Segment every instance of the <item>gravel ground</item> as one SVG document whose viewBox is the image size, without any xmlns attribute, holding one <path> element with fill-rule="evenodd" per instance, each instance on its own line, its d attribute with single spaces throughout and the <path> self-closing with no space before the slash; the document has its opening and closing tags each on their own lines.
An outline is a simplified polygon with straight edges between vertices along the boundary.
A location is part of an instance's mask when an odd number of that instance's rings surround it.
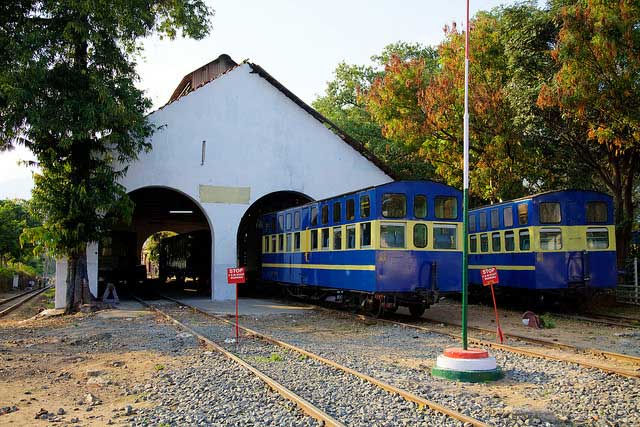
<svg viewBox="0 0 640 427">
<path fill-rule="evenodd" d="M 209 338 L 226 347 L 277 381 L 349 426 L 459 426 L 463 424 L 444 415 L 428 409 L 420 410 L 416 405 L 401 398 L 390 394 L 373 385 L 314 360 L 253 338 L 242 338 L 239 346 L 224 342 L 231 335 L 229 325 L 220 323 L 202 315 L 183 310 L 172 308 L 164 304 L 164 310 Z M 189 423 L 199 419 L 184 420 Z M 279 422 L 273 425 L 285 425 Z M 257 423 L 263 425 L 269 423 Z"/>
<path fill-rule="evenodd" d="M 141 409 L 131 421 L 131 426 L 183 426 L 210 425 L 221 426 L 314 426 L 319 424 L 313 418 L 306 416 L 292 403 L 269 389 L 255 376 L 217 353 L 208 351 L 192 356 L 189 367 L 184 369 L 163 371 L 149 383 L 143 386 L 134 387 L 130 392 L 142 396 L 145 401 L 155 403 L 152 407 Z"/>
<path fill-rule="evenodd" d="M 505 379 L 491 384 L 474 384 L 454 383 L 430 376 L 430 368 L 444 348 L 460 345 L 455 340 L 438 334 L 412 330 L 389 324 L 357 321 L 343 315 L 316 312 L 303 315 L 273 316 L 243 319 L 242 325 L 267 333 L 287 342 L 332 359 L 347 366 L 398 386 L 492 424 L 508 426 L 517 425 L 640 425 L 640 381 L 566 363 L 542 360 L 500 351 L 492 351 L 505 374 Z"/>
</svg>

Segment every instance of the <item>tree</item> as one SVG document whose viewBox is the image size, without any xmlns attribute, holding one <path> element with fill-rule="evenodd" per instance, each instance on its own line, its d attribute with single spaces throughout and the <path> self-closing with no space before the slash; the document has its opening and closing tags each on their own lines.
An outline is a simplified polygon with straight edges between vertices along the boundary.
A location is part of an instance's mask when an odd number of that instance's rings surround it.
<svg viewBox="0 0 640 427">
<path fill-rule="evenodd" d="M 79 297 L 80 284 L 86 279 L 86 244 L 98 240 L 114 221 L 130 215 L 133 206 L 118 181 L 126 172 L 126 165 L 136 159 L 141 150 L 152 149 L 146 139 L 155 131 L 144 116 L 151 103 L 134 84 L 138 78 L 135 69 L 135 60 L 140 52 L 139 40 L 154 33 L 173 38 L 178 34 L 198 39 L 208 34 L 211 12 L 203 0 L 55 1 L 29 1 L 7 0 L 0 7 L 0 147 L 5 148 L 21 143 L 35 153 L 42 173 L 36 176 L 31 208 L 44 220 L 42 226 L 32 229 L 29 234 L 32 239 L 44 243 L 53 254 L 68 257 L 67 296 L 67 311 L 71 311 Z"/>
<path fill-rule="evenodd" d="M 368 99 L 366 95 L 375 79 L 385 76 L 383 67 L 394 54 L 402 60 L 407 61 L 414 59 L 435 63 L 435 51 L 431 48 L 416 44 L 399 42 L 386 46 L 380 54 L 372 57 L 373 66 L 351 65 L 343 62 L 339 64 L 334 72 L 335 76 L 334 80 L 328 82 L 325 94 L 314 101 L 311 105 L 349 135 L 360 141 L 379 158 L 387 164 L 396 174 L 400 179 L 426 179 L 434 177 L 433 168 L 419 155 L 402 144 L 395 143 L 385 138 L 382 134 L 381 126 L 372 118 L 367 108 Z"/>
<path fill-rule="evenodd" d="M 537 104 L 547 112 L 550 125 L 562 137 L 564 142 L 574 148 L 584 162 L 597 174 L 598 178 L 613 194 L 616 212 L 618 261 L 619 265 L 623 264 L 629 248 L 634 213 L 633 192 L 640 168 L 640 5 L 637 1 L 626 0 L 607 2 L 592 0 L 557 0 L 551 2 L 551 11 L 560 28 L 557 40 L 551 53 L 556 66 L 555 72 L 541 89 Z"/>
<path fill-rule="evenodd" d="M 494 201 L 519 196 L 532 189 L 539 189 L 551 182 L 549 170 L 545 165 L 550 156 L 545 152 L 553 149 L 553 145 L 534 140 L 523 131 L 527 123 L 516 120 L 519 113 L 511 98 L 511 86 L 515 77 L 506 54 L 506 44 L 514 27 L 508 28 L 504 16 L 514 8 L 497 8 L 490 12 L 480 12 L 472 20 L 470 67 L 471 192 L 475 199 Z M 454 25 L 445 27 L 445 38 L 437 48 L 439 62 L 437 68 L 431 69 L 417 61 L 405 61 L 392 57 L 387 64 L 385 77 L 375 81 L 369 94 L 369 112 L 382 127 L 384 136 L 394 141 L 400 141 L 420 153 L 434 167 L 437 174 L 450 185 L 462 186 L 463 105 L 464 99 L 464 33 Z M 529 17 L 536 8 L 530 3 L 513 7 L 524 10 L 521 16 Z"/>
</svg>

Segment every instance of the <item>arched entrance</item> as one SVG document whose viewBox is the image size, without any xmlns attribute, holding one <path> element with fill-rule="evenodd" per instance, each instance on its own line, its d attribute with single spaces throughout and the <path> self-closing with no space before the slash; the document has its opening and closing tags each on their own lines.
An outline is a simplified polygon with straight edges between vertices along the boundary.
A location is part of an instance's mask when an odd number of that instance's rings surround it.
<svg viewBox="0 0 640 427">
<path fill-rule="evenodd" d="M 147 280 L 148 272 L 142 256 L 144 242 L 156 233 L 163 232 L 172 232 L 178 235 L 169 239 L 175 239 L 181 236 L 203 236 L 207 238 L 189 239 L 203 246 L 190 248 L 192 252 L 201 255 L 194 261 L 200 265 L 196 266 L 199 272 L 202 292 L 211 293 L 211 258 L 213 232 L 207 217 L 199 205 L 188 196 L 174 189 L 163 187 L 144 187 L 128 193 L 135 206 L 131 222 L 116 225 L 112 232 L 101 241 L 98 262 L 99 267 L 98 276 L 99 294 L 107 283 L 112 282 L 124 287 Z M 203 257 L 203 253 L 208 255 Z"/>
<path fill-rule="evenodd" d="M 265 195 L 252 204 L 243 216 L 238 227 L 237 240 L 237 265 L 246 267 L 247 286 L 242 287 L 239 289 L 246 291 L 242 293 L 250 292 L 255 289 L 255 285 L 260 276 L 260 266 L 261 244 L 258 226 L 258 220 L 264 214 L 270 212 L 304 204 L 314 200 L 305 194 L 293 191 L 279 191 Z"/>
</svg>

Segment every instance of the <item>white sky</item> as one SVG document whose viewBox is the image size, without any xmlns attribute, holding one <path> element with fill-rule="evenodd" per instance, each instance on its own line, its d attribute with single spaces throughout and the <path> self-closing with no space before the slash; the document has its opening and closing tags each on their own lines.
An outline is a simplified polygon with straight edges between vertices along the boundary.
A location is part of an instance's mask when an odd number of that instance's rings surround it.
<svg viewBox="0 0 640 427">
<path fill-rule="evenodd" d="M 324 91 L 327 81 L 332 80 L 335 67 L 342 61 L 354 64 L 368 64 L 370 56 L 380 53 L 384 46 L 397 41 L 416 42 L 432 46 L 442 40 L 444 25 L 453 21 L 463 23 L 465 15 L 465 0 L 386 1 L 382 0 L 326 0 L 322 2 L 305 2 L 298 0 L 275 0 L 268 2 L 256 0 L 216 0 L 209 2 L 215 10 L 210 37 L 200 41 L 180 39 L 175 41 L 152 39 L 145 41 L 144 57 L 139 62 L 140 87 L 145 88 L 156 109 L 164 104 L 184 75 L 224 53 L 228 54 L 237 62 L 247 59 L 260 65 L 295 94 L 309 104 Z M 10 152 L 0 153 L 0 198 L 29 198 L 32 185 L 31 170 L 16 163 L 20 160 L 33 159 L 31 153 L 20 147 Z M 471 15 L 480 10 L 487 10 L 499 5 L 515 3 L 509 0 L 471 0 Z"/>
</svg>

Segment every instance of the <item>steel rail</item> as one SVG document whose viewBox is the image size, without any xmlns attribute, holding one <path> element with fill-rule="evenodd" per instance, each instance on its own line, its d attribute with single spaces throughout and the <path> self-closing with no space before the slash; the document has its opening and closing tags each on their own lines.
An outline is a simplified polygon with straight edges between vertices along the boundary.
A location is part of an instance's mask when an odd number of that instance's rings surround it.
<svg viewBox="0 0 640 427">
<path fill-rule="evenodd" d="M 266 334 L 251 329 L 240 325 L 239 328 L 251 335 L 259 338 L 276 345 L 299 353 L 311 358 L 368 382 L 392 394 L 396 394 L 408 401 L 415 403 L 421 408 L 427 407 L 435 411 L 473 426 L 482 427 L 487 427 L 488 424 L 448 408 L 435 402 L 428 400 L 408 391 L 404 390 L 365 374 L 342 365 L 338 363 L 306 350 L 288 343 L 279 340 Z M 235 325 L 235 322 L 213 314 L 179 300 L 170 297 L 162 296 L 163 298 L 189 308 L 196 312 L 225 323 Z"/>
<path fill-rule="evenodd" d="M 553 347 L 564 350 L 570 350 L 579 353 L 589 353 L 611 359 L 616 359 L 635 364 L 640 365 L 640 357 L 593 348 L 577 346 L 565 343 L 538 338 L 530 337 L 523 335 L 516 334 L 503 331 L 503 335 L 506 337 L 544 346 Z M 419 319 L 429 323 L 449 325 L 448 326 L 460 327 L 460 325 L 455 323 L 425 318 Z M 480 332 L 494 334 L 496 330 L 473 326 L 468 326 L 468 329 Z"/>
<path fill-rule="evenodd" d="M 345 425 L 286 387 L 257 369 L 239 357 L 228 351 L 197 331 L 179 321 L 167 313 L 137 297 L 132 297 L 145 306 L 162 315 L 176 325 L 192 334 L 212 348 L 250 372 L 256 376 L 268 386 L 274 390 L 286 399 L 291 401 L 297 405 L 303 412 L 329 427 L 346 427 Z"/>
<path fill-rule="evenodd" d="M 554 313 L 556 316 L 572 320 L 589 322 L 613 326 L 637 328 L 640 328 L 640 319 L 629 317 L 599 314 L 579 315 L 571 315 L 560 313 Z"/>
<path fill-rule="evenodd" d="M 640 369 L 635 371 L 626 369 L 611 367 L 596 362 L 580 360 L 566 356 L 548 354 L 540 351 L 490 342 L 475 338 L 469 338 L 469 342 L 475 345 L 484 346 L 522 355 L 544 359 L 576 364 L 590 368 L 595 368 L 607 372 L 612 373 L 631 378 L 640 378 Z M 378 318 L 377 321 L 393 324 L 400 326 L 449 336 L 456 339 L 460 339 L 460 335 L 450 332 L 442 331 L 434 328 L 391 320 Z M 354 315 L 361 319 L 371 320 L 369 317 L 362 315 Z"/>
<path fill-rule="evenodd" d="M 23 304 L 28 301 L 47 290 L 52 287 L 47 285 L 47 287 L 24 293 L 18 296 L 7 299 L 2 302 L 0 302 L 0 306 L 4 305 L 6 302 L 10 302 L 14 300 L 18 297 L 28 295 L 23 299 L 5 309 L 0 312 L 0 318 L 8 314 L 19 307 Z"/>
</svg>

